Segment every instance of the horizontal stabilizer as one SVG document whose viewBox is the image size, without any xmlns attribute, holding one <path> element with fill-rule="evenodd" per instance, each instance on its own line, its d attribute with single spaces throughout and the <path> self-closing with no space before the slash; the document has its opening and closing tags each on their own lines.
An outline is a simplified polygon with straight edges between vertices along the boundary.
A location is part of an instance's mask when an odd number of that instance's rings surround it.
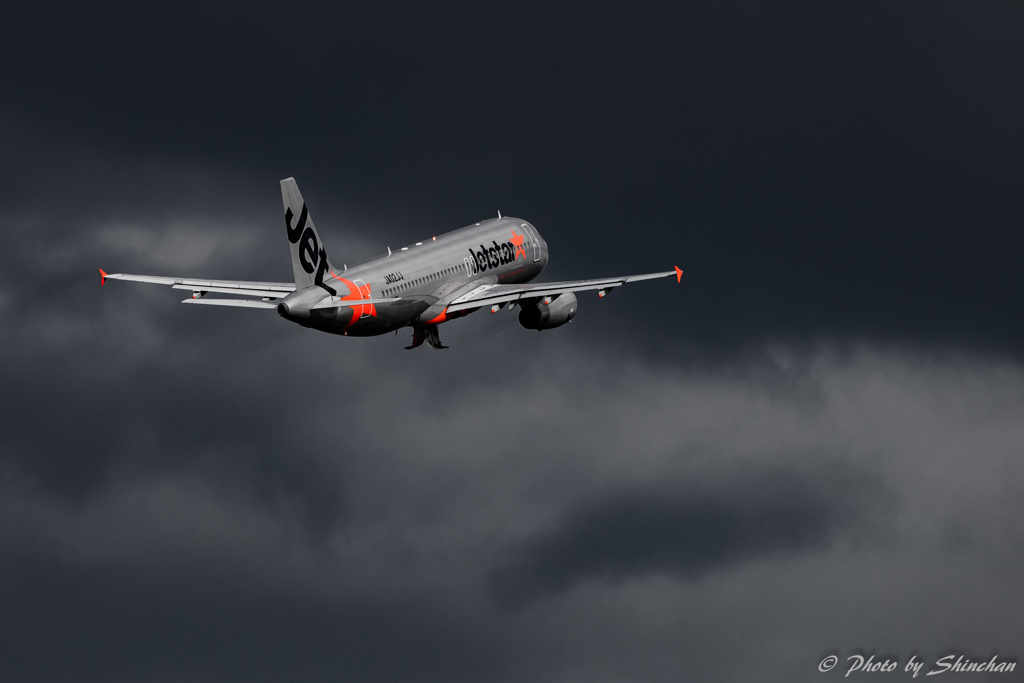
<svg viewBox="0 0 1024 683">
<path fill-rule="evenodd" d="M 334 300 L 328 299 L 311 307 L 313 309 L 321 309 L 354 306 L 379 304 L 395 302 L 401 300 L 400 296 L 399 298 L 376 298 L 364 299 Z"/>
<path fill-rule="evenodd" d="M 283 298 L 291 292 L 266 289 L 251 288 L 241 289 L 236 287 L 176 284 L 171 288 L 196 291 L 235 294 L 250 296 L 258 296 L 270 298 Z"/>
<path fill-rule="evenodd" d="M 273 309 L 277 308 L 277 303 L 267 301 L 263 301 L 239 299 L 218 299 L 202 298 L 200 299 L 185 299 L 181 303 L 192 304 L 215 305 L 252 308 Z"/>
</svg>

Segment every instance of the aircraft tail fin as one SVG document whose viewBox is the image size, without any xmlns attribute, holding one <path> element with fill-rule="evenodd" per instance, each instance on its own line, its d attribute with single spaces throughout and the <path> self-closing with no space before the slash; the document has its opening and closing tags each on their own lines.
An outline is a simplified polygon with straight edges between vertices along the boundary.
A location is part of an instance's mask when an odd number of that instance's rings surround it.
<svg viewBox="0 0 1024 683">
<path fill-rule="evenodd" d="M 315 285 L 322 287 L 332 295 L 336 295 L 335 289 L 324 282 L 330 282 L 333 271 L 325 249 L 302 197 L 294 178 L 288 178 L 280 181 L 289 244 L 296 287 L 300 289 Z"/>
</svg>

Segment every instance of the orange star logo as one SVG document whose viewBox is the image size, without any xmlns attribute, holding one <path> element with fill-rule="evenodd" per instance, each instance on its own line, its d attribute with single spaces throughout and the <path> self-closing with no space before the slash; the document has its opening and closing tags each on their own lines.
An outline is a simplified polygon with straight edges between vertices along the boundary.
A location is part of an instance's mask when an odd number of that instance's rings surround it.
<svg viewBox="0 0 1024 683">
<path fill-rule="evenodd" d="M 524 242 L 524 235 L 517 235 L 513 228 L 512 231 L 513 236 L 511 239 L 512 244 L 514 245 L 516 258 L 521 254 L 525 260 L 526 258 Z"/>
</svg>

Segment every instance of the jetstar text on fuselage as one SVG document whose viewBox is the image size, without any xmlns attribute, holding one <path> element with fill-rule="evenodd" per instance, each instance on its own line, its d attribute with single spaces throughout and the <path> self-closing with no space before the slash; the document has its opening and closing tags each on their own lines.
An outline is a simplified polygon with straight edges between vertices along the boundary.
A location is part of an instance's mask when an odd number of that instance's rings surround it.
<svg viewBox="0 0 1024 683">
<path fill-rule="evenodd" d="M 524 235 L 518 235 L 512 230 L 513 237 L 508 241 L 500 244 L 492 240 L 492 247 L 487 247 L 481 243 L 479 253 L 472 248 L 468 249 L 472 257 L 472 261 L 475 265 L 475 272 L 482 272 L 512 263 L 521 255 L 525 261 Z"/>
</svg>

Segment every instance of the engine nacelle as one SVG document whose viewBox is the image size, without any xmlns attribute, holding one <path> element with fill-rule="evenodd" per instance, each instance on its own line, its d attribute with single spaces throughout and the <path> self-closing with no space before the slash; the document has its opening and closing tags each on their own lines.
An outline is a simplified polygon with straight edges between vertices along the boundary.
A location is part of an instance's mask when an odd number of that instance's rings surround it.
<svg viewBox="0 0 1024 683">
<path fill-rule="evenodd" d="M 575 316 L 577 308 L 577 299 L 574 293 L 570 292 L 551 297 L 546 297 L 532 305 L 523 306 L 519 316 L 519 321 L 523 328 L 541 330 L 556 328 L 568 322 Z"/>
</svg>

